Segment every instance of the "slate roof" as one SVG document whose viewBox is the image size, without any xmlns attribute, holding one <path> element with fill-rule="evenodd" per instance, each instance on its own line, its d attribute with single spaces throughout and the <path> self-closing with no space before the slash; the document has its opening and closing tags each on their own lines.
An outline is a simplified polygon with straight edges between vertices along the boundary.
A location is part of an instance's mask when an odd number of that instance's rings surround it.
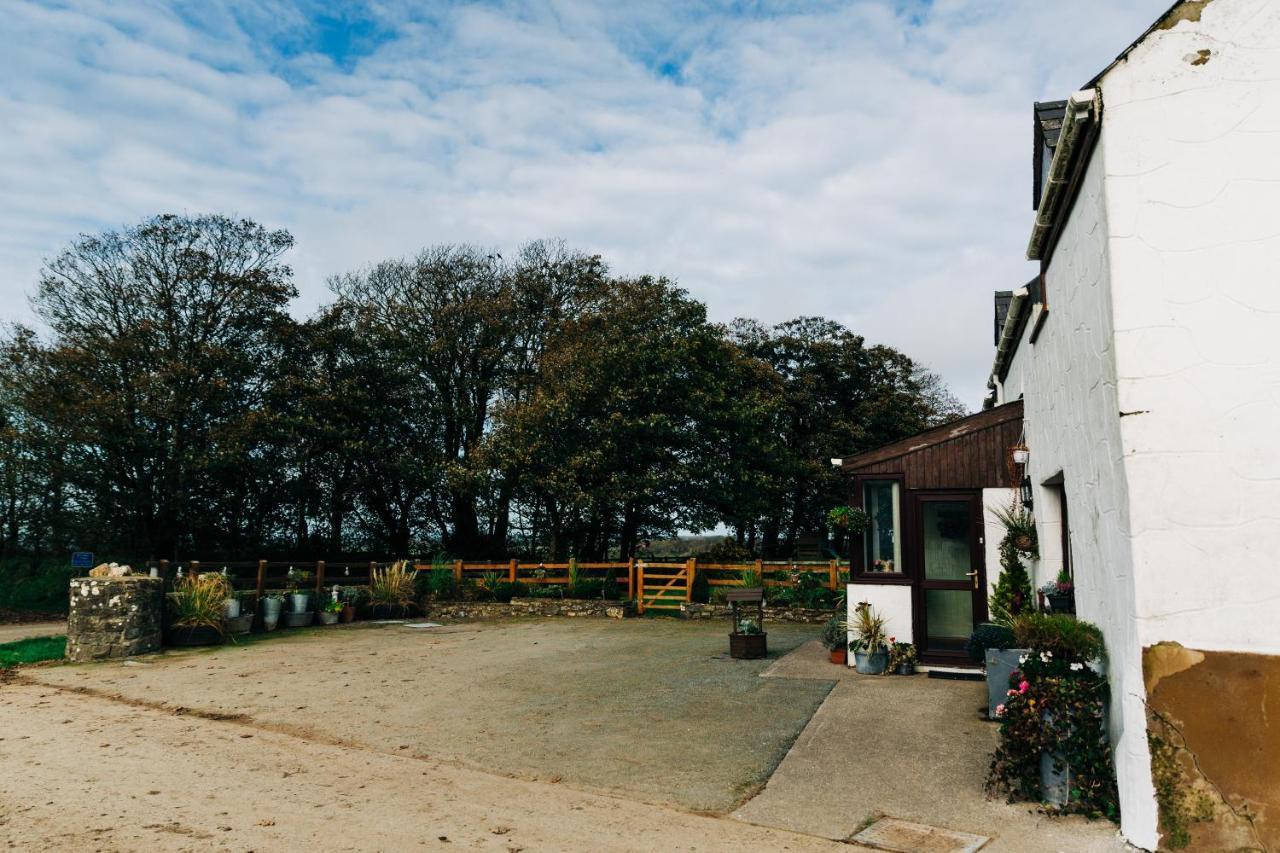
<svg viewBox="0 0 1280 853">
<path fill-rule="evenodd" d="M 1044 172 L 1043 161 L 1046 145 L 1050 157 L 1057 144 L 1063 123 L 1067 100 L 1045 102 L 1035 102 L 1033 106 L 1034 119 L 1033 148 L 1033 209 L 1038 208 L 1043 189 L 1041 185 L 1041 176 Z"/>
</svg>

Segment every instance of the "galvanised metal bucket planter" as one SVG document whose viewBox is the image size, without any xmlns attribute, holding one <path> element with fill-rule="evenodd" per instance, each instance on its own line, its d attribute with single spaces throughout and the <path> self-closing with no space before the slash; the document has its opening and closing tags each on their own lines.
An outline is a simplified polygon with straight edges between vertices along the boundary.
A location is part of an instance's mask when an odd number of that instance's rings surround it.
<svg viewBox="0 0 1280 853">
<path fill-rule="evenodd" d="M 888 664 L 888 652 L 885 648 L 873 653 L 854 651 L 855 669 L 858 673 L 866 675 L 878 675 L 884 672 Z"/>
<path fill-rule="evenodd" d="M 988 719 L 997 720 L 996 707 L 1006 701 L 1012 673 L 1022 665 L 1018 662 L 1022 656 L 1030 653 L 1030 649 L 986 649 L 985 654 L 986 682 L 988 697 Z"/>
<path fill-rule="evenodd" d="M 277 627 L 281 613 L 282 605 L 282 600 L 277 597 L 269 597 L 262 598 L 262 609 L 263 623 L 265 630 L 272 631 Z"/>
</svg>

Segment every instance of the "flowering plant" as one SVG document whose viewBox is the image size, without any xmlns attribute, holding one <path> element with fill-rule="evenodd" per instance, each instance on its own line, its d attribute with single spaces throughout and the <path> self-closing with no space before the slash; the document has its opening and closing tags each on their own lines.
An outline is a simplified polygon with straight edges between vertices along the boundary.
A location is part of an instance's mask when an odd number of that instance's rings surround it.
<svg viewBox="0 0 1280 853">
<path fill-rule="evenodd" d="M 889 660 L 888 669 L 892 671 L 902 664 L 910 664 L 914 665 L 917 661 L 917 649 L 911 642 L 898 642 L 895 637 L 889 637 Z"/>
</svg>

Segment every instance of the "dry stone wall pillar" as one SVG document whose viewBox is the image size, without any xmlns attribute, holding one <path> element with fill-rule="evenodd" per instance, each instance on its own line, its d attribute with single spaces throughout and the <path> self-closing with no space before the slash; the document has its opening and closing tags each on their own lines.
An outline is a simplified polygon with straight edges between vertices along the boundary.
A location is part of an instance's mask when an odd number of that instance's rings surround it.
<svg viewBox="0 0 1280 853">
<path fill-rule="evenodd" d="M 157 651 L 161 648 L 162 631 L 163 583 L 161 579 L 142 576 L 79 578 L 71 580 L 66 654 L 69 661 L 80 662 L 125 657 Z"/>
</svg>

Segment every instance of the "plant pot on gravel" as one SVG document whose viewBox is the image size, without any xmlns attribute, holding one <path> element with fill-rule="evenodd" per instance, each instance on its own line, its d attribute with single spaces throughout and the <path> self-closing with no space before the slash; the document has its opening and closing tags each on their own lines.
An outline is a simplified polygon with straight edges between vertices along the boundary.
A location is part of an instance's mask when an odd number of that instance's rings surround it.
<svg viewBox="0 0 1280 853">
<path fill-rule="evenodd" d="M 356 608 L 350 604 L 344 604 L 343 608 L 340 614 L 340 619 L 341 623 L 346 624 L 352 623 L 355 619 L 356 615 Z"/>
<path fill-rule="evenodd" d="M 253 617 L 253 613 L 242 613 L 241 615 L 227 620 L 227 633 L 234 636 L 244 635 L 249 633 L 252 627 Z"/>
<path fill-rule="evenodd" d="M 264 630 L 271 631 L 276 629 L 280 618 L 282 607 L 282 599 L 277 596 L 267 596 L 262 599 L 261 605 Z"/>
<path fill-rule="evenodd" d="M 338 612 L 324 610 L 317 612 L 317 619 L 320 625 L 332 625 L 337 624 L 340 616 L 340 611 Z"/>
<path fill-rule="evenodd" d="M 169 646 L 182 647 L 208 646 L 221 644 L 224 640 L 224 635 L 220 628 L 207 625 L 196 625 L 194 626 L 174 626 L 168 629 L 166 636 L 166 641 Z"/>
<path fill-rule="evenodd" d="M 293 592 L 288 595 L 289 605 L 289 609 L 291 613 L 299 613 L 310 612 L 310 593 L 302 592 Z"/>
<path fill-rule="evenodd" d="M 847 666 L 847 648 L 829 649 L 830 658 L 831 662 L 838 665 Z"/>
<path fill-rule="evenodd" d="M 856 671 L 861 674 L 868 675 L 878 675 L 883 673 L 887 667 L 888 661 L 888 651 L 882 648 L 873 652 L 867 652 L 855 650 L 854 654 Z"/>
</svg>

